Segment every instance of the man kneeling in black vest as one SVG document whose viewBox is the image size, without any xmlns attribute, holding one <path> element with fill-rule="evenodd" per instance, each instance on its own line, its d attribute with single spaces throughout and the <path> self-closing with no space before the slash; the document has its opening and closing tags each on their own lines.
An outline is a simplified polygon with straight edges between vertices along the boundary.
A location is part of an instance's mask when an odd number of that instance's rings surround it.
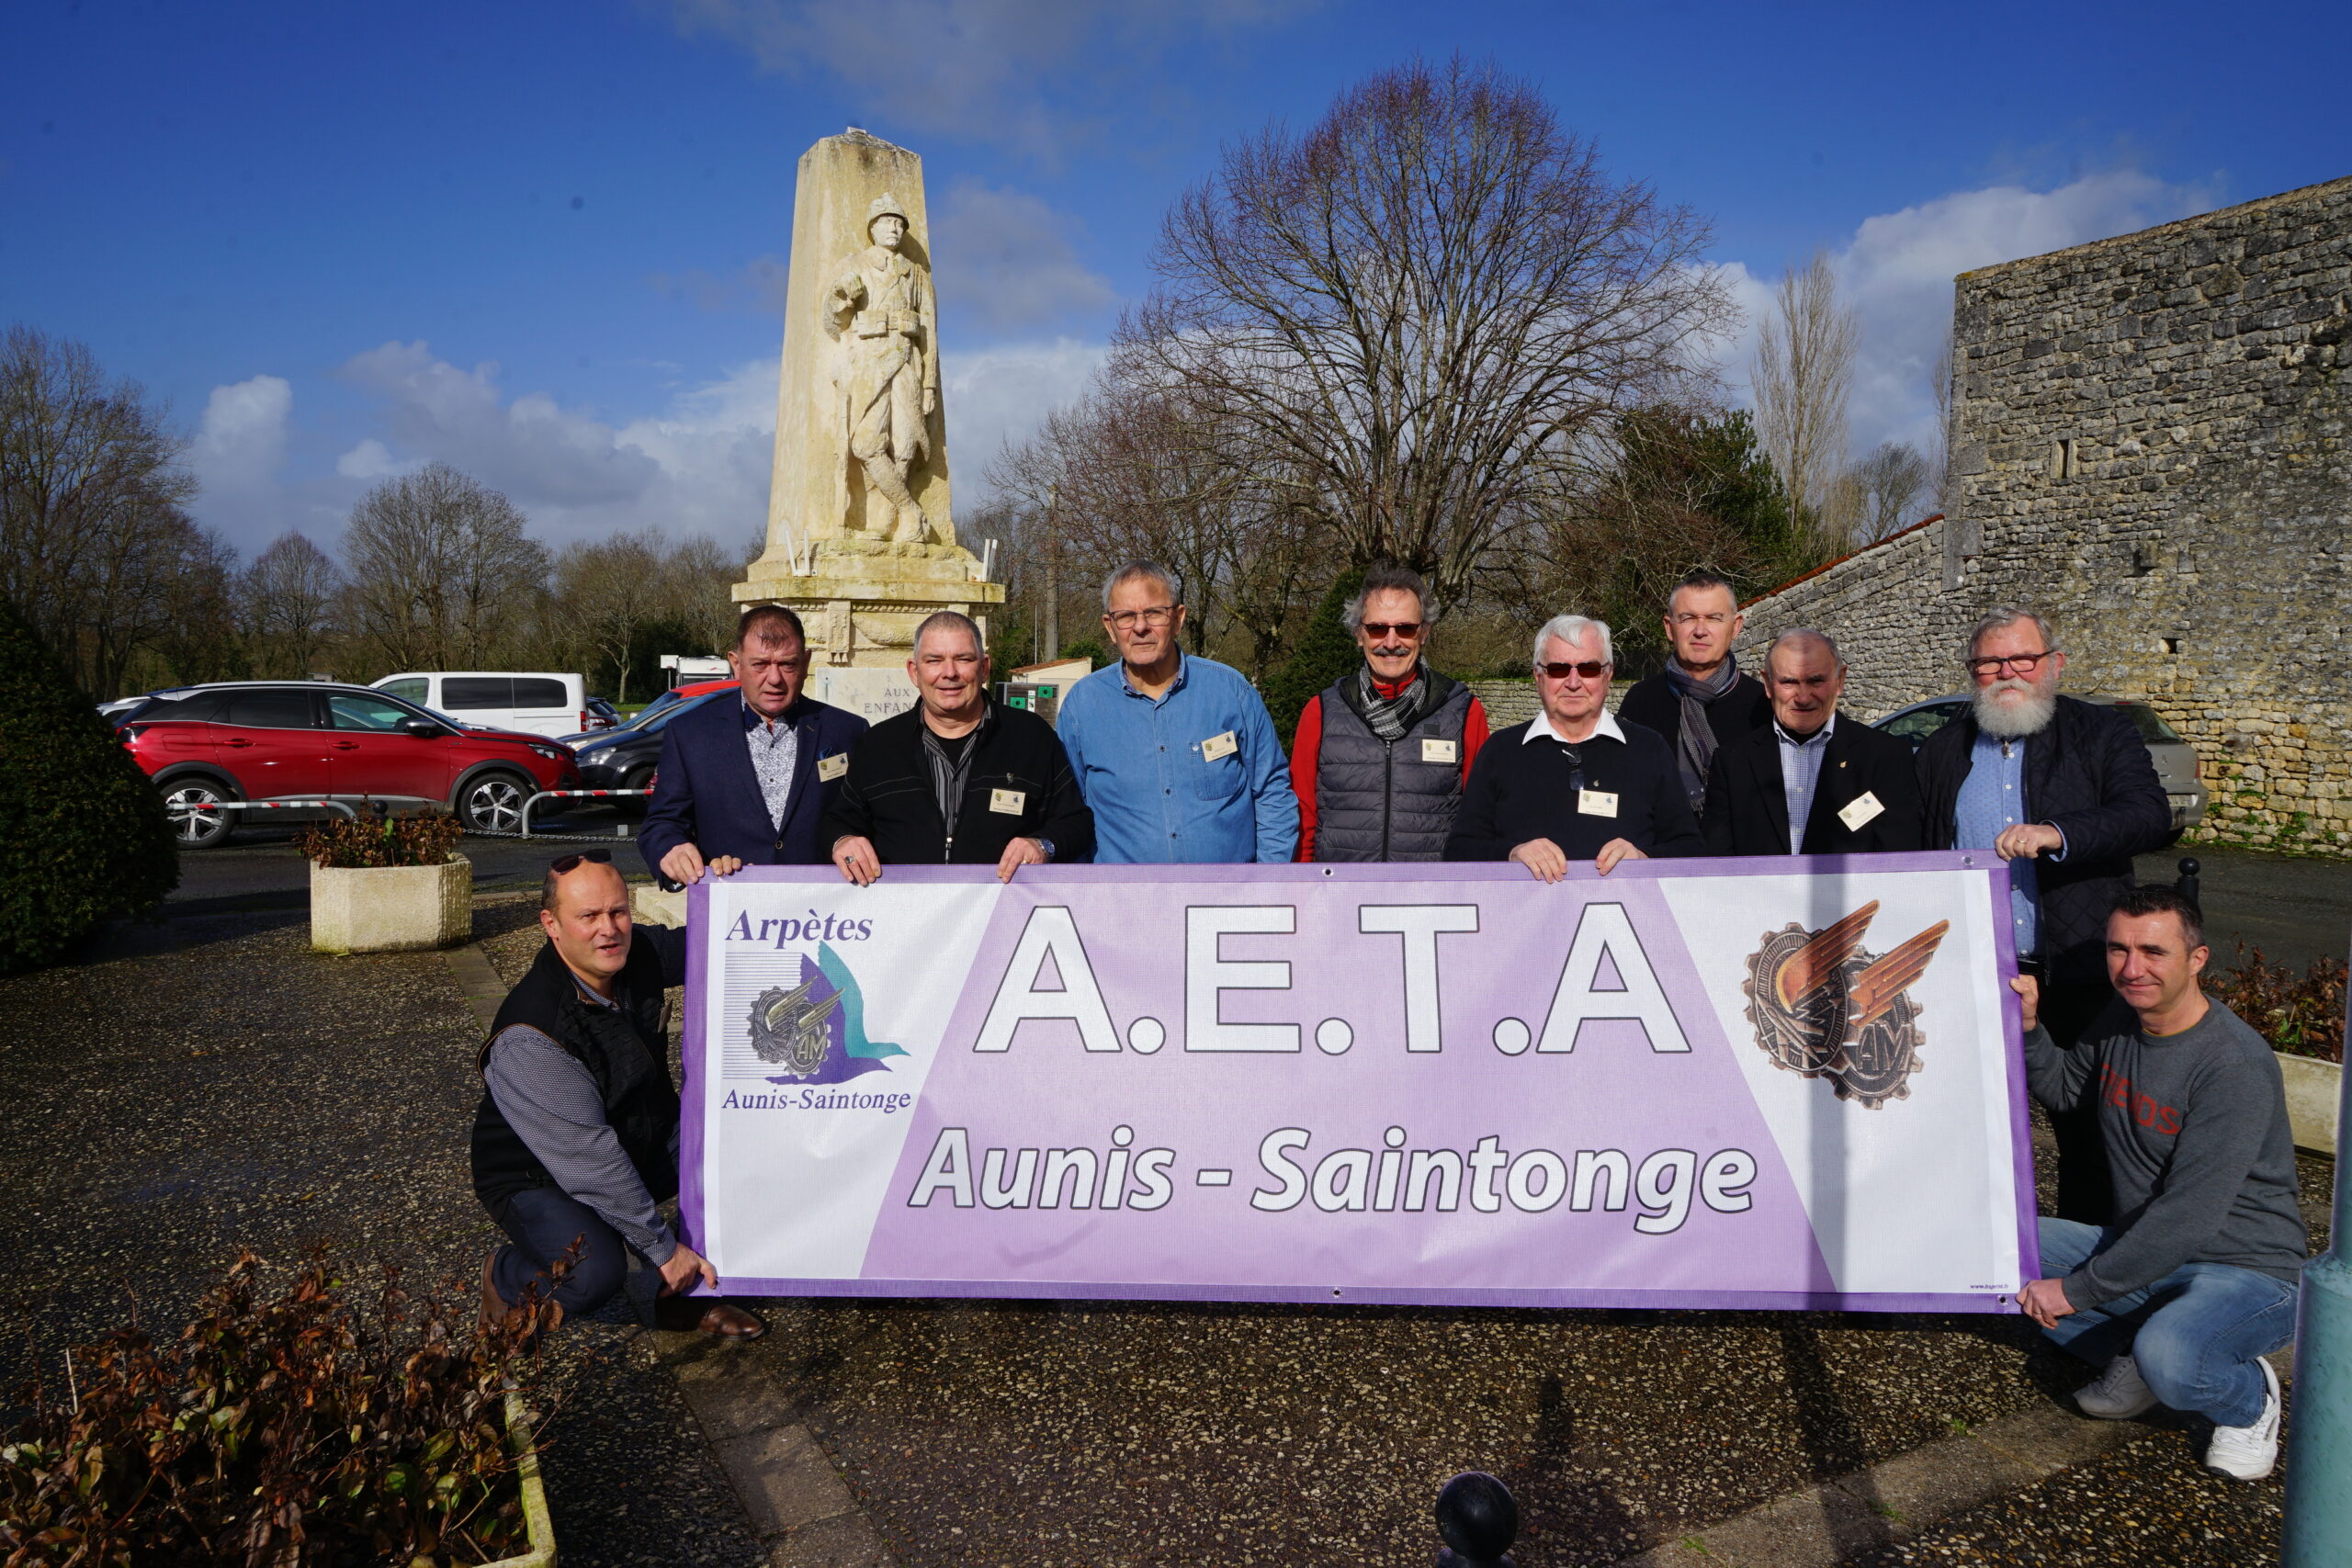
<svg viewBox="0 0 2352 1568">
<path fill-rule="evenodd" d="M 747 1338 L 764 1333 L 764 1325 L 741 1308 L 677 1295 L 696 1282 L 717 1286 L 713 1265 L 678 1239 L 655 1205 L 677 1195 L 681 1102 L 668 1069 L 665 990 L 685 978 L 685 933 L 657 927 L 634 931 L 626 884 L 603 851 L 555 860 L 544 881 L 540 918 L 549 942 L 501 1008 L 479 1061 L 486 1083 L 471 1137 L 476 1194 L 513 1243 L 493 1250 L 482 1268 L 482 1312 L 486 1321 L 535 1301 L 547 1327 L 603 1306 L 622 1290 L 628 1272 L 624 1246 L 659 1270 L 655 1325 Z M 570 1271 L 550 1288 L 551 1266 L 579 1243 Z"/>
</svg>

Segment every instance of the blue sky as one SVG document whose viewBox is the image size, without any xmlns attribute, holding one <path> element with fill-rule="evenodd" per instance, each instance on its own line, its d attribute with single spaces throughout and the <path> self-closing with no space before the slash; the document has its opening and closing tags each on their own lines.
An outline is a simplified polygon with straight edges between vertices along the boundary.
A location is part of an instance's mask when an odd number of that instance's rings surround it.
<svg viewBox="0 0 2352 1568">
<path fill-rule="evenodd" d="M 746 540 L 763 520 L 795 160 L 812 141 L 855 122 L 924 154 L 941 286 L 951 446 L 960 502 L 980 500 L 985 459 L 1080 385 L 1120 308 L 1148 288 L 1148 253 L 1167 202 L 1215 167 L 1220 143 L 1277 119 L 1306 127 L 1349 82 L 1413 55 L 1491 57 L 1535 82 L 1610 166 L 1712 219 L 1716 259 L 1752 304 L 1783 267 L 1827 246 L 1865 328 L 1853 420 L 1858 445 L 1921 434 L 1951 274 L 2352 173 L 2352 137 L 2320 76 L 2341 35 L 2341 5 L 2196 6 L 1449 5 L 1236 0 L 1118 8 L 1062 0 L 579 0 L 564 5 L 455 6 L 16 0 L 0 12 L 0 57 L 18 62 L 0 112 L 0 317 L 76 339 L 169 401 L 204 488 L 196 511 L 248 556 L 289 525 L 331 545 L 354 498 L 382 475 L 440 457 L 508 491 L 551 543 L 649 524 Z M 1747 350 L 1725 347 L 1735 385 Z"/>
</svg>

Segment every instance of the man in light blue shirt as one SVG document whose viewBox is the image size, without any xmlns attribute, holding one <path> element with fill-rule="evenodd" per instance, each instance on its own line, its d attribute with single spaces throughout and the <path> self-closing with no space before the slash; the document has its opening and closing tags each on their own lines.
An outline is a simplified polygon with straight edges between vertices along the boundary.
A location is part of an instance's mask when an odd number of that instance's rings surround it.
<svg viewBox="0 0 2352 1568">
<path fill-rule="evenodd" d="M 1135 561 L 1114 571 L 1105 584 L 1103 622 L 1122 660 L 1075 683 L 1061 703 L 1057 728 L 1095 823 L 1097 863 L 1282 863 L 1293 860 L 1298 837 L 1298 813 L 1280 743 L 1262 701 L 1246 679 L 1227 665 L 1181 652 L 1185 611 L 1173 574 L 1159 564 Z"/>
</svg>

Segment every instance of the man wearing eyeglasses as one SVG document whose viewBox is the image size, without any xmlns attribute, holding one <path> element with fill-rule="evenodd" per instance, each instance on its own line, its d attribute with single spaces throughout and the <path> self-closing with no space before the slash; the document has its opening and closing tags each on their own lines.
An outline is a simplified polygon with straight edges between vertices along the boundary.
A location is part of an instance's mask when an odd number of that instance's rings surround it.
<svg viewBox="0 0 2352 1568">
<path fill-rule="evenodd" d="M 1717 748 L 1740 743 L 1769 726 L 1772 713 L 1763 683 L 1740 670 L 1732 649 L 1745 622 L 1730 582 L 1713 572 L 1699 569 L 1686 575 L 1669 595 L 1664 623 L 1672 652 L 1663 671 L 1634 683 L 1617 709 L 1620 721 L 1644 725 L 1666 739 L 1675 750 L 1679 773 L 1693 815 L 1702 818 L 1709 808 L 1706 786 Z"/>
<path fill-rule="evenodd" d="M 501 1007 L 477 1060 L 485 1083 L 470 1140 L 476 1195 L 511 1240 L 484 1260 L 481 1313 L 486 1321 L 531 1303 L 546 1329 L 603 1306 L 623 1289 L 628 1273 L 625 1250 L 639 1254 L 657 1272 L 654 1325 L 741 1338 L 758 1337 L 765 1326 L 741 1308 L 678 1293 L 718 1281 L 714 1266 L 680 1239 L 656 1206 L 678 1193 L 681 1102 L 668 1068 L 666 991 L 685 980 L 686 939 L 684 931 L 633 926 L 628 887 L 605 850 L 567 855 L 552 863 L 543 881 L 540 919 L 548 942 Z M 559 1283 L 552 1279 L 553 1265 L 570 1254 L 572 1267 Z"/>
<path fill-rule="evenodd" d="M 1097 863 L 1277 863 L 1291 861 L 1297 842 L 1298 813 L 1279 739 L 1261 698 L 1238 671 L 1181 649 L 1185 614 L 1173 573 L 1157 563 L 1136 561 L 1114 570 L 1105 584 L 1103 623 L 1121 660 L 1074 683 L 1060 705 L 1057 728 L 1095 825 Z"/>
<path fill-rule="evenodd" d="M 2059 694 L 2065 657 L 2046 620 L 2030 610 L 2002 605 L 1986 613 L 1971 634 L 1965 664 L 1975 686 L 1971 710 L 1930 736 L 1916 759 L 1928 848 L 1989 850 L 2009 864 L 2010 927 L 2022 970 L 2041 975 L 2041 1019 L 2058 1046 L 2069 1049 L 2110 997 L 2105 953 L 2107 915 L 2120 895 L 2133 886 L 2132 855 L 2160 848 L 2171 833 L 2170 807 L 2143 742 L 2122 713 Z M 2059 1150 L 2059 1214 L 2097 1225 L 2109 1221 L 2109 1183 L 2095 1114 L 2075 1111 L 2052 1117 Z"/>
<path fill-rule="evenodd" d="M 1434 607 L 1420 576 L 1403 568 L 1381 567 L 1368 572 L 1344 616 L 1364 656 L 1357 670 L 1306 703 L 1294 736 L 1290 769 L 1300 816 L 1299 860 L 1332 862 L 1434 862 L 1440 860 L 1471 767 L 1488 735 L 1485 708 L 1467 688 L 1429 669 L 1424 653 Z"/>
<path fill-rule="evenodd" d="M 1623 724 L 1604 707 L 1614 663 L 1609 627 L 1579 615 L 1559 615 L 1545 624 L 1535 638 L 1533 674 L 1543 710 L 1535 718 L 1496 733 L 1475 762 L 1444 856 L 1447 861 L 1514 861 L 1548 884 L 1563 879 L 1571 862 L 1589 859 L 1604 876 L 1628 859 L 1702 855 L 1707 852 L 1666 739 L 1639 724 Z"/>
</svg>

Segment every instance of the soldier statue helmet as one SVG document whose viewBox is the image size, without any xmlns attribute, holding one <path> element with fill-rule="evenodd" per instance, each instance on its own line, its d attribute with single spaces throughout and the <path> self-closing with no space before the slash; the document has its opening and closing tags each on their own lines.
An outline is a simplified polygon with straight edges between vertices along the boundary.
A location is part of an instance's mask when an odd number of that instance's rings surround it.
<svg viewBox="0 0 2352 1568">
<path fill-rule="evenodd" d="M 865 228 L 870 239 L 876 222 L 886 217 L 896 217 L 899 221 L 902 236 L 911 230 L 911 221 L 903 206 L 893 194 L 887 192 L 875 198 L 869 206 Z"/>
</svg>

